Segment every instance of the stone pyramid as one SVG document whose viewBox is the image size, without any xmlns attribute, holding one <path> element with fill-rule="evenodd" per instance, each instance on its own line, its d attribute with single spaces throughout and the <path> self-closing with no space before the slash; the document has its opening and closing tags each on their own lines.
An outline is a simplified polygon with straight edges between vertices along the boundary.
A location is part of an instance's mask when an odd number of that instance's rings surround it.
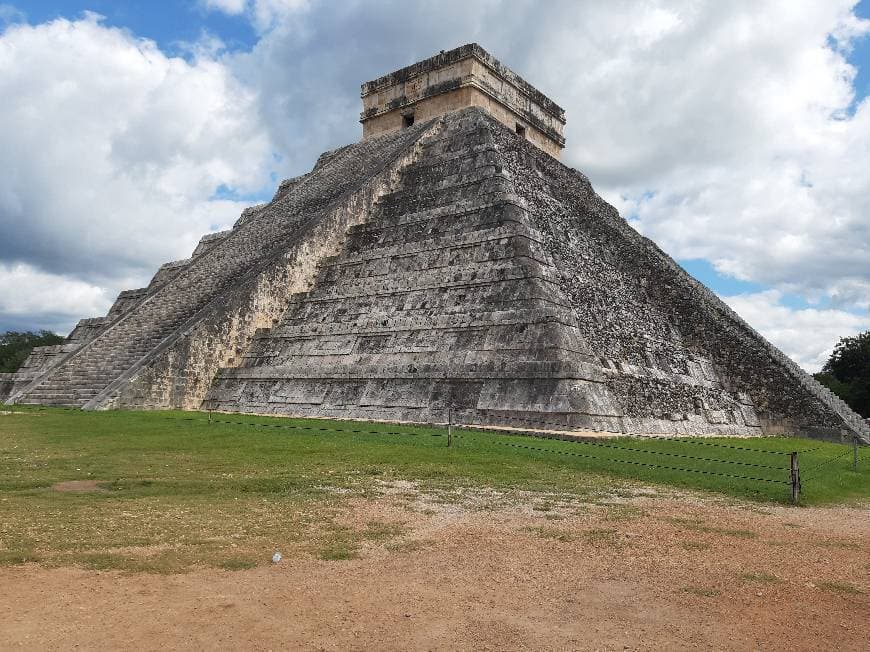
<svg viewBox="0 0 870 652">
<path fill-rule="evenodd" d="M 122 293 L 106 318 L 81 321 L 64 346 L 54 347 L 17 377 L 8 401 L 99 408 L 200 408 L 249 413 L 420 422 L 445 422 L 449 409 L 463 423 L 546 430 L 684 434 L 788 434 L 870 440 L 866 423 L 768 342 L 595 194 L 585 175 L 566 166 L 485 108 L 468 105 L 322 155 L 310 173 L 282 183 L 271 203 L 247 209 L 232 230 L 204 237 L 190 259 L 164 265 L 147 288 Z"/>
</svg>

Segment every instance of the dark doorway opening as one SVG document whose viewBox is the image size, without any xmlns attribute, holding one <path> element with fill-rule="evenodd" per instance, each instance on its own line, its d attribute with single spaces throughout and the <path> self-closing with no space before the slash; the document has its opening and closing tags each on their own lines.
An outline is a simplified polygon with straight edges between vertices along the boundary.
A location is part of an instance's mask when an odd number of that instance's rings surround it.
<svg viewBox="0 0 870 652">
<path fill-rule="evenodd" d="M 411 127 L 414 123 L 414 114 L 412 113 L 410 114 L 406 114 L 402 116 L 403 128 Z"/>
<path fill-rule="evenodd" d="M 515 130 L 518 135 L 524 138 L 526 137 L 526 127 L 522 125 L 519 123 L 515 123 Z"/>
</svg>

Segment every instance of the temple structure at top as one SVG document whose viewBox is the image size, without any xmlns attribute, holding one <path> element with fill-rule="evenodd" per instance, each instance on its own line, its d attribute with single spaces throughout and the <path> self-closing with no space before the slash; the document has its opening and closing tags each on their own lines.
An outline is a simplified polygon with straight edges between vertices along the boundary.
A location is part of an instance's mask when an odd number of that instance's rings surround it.
<svg viewBox="0 0 870 652">
<path fill-rule="evenodd" d="M 481 107 L 498 120 L 550 155 L 558 159 L 565 144 L 563 133 L 566 114 L 561 107 L 496 59 L 479 45 L 472 43 L 439 54 L 361 85 L 363 138 L 395 132 L 419 122 L 467 107 Z"/>
</svg>

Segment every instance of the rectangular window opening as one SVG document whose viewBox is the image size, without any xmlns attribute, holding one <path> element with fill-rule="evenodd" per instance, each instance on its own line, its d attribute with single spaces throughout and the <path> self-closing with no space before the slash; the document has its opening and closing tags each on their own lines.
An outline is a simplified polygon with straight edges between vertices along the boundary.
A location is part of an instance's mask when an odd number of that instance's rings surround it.
<svg viewBox="0 0 870 652">
<path fill-rule="evenodd" d="M 526 137 L 526 127 L 522 125 L 519 123 L 515 123 L 515 130 L 518 135 L 524 138 Z"/>
<path fill-rule="evenodd" d="M 411 127 L 414 123 L 414 114 L 407 114 L 402 116 L 403 128 Z"/>
</svg>

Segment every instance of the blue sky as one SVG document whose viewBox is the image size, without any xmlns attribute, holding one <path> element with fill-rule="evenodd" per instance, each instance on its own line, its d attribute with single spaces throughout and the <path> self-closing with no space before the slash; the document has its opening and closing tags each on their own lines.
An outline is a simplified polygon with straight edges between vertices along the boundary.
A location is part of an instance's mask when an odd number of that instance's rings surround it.
<svg viewBox="0 0 870 652">
<path fill-rule="evenodd" d="M 241 16 L 230 16 L 221 12 L 209 11 L 196 2 L 153 0 L 142 2 L 117 0 L 69 1 L 52 1 L 32 0 L 25 2 L 15 2 L 9 3 L 23 12 L 30 23 L 41 23 L 60 17 L 76 19 L 86 10 L 104 15 L 106 25 L 127 29 L 138 35 L 156 41 L 164 52 L 184 54 L 180 44 L 194 42 L 206 31 L 219 36 L 230 50 L 248 50 L 256 43 L 257 34 L 253 26 Z"/>
<path fill-rule="evenodd" d="M 870 95 L 870 36 L 866 36 L 856 42 L 853 52 L 849 58 L 850 62 L 858 68 L 858 73 L 855 83 L 856 90 L 858 98 L 864 98 Z M 856 15 L 866 19 L 870 19 L 870 0 L 863 0 L 856 7 L 855 11 Z"/>
<path fill-rule="evenodd" d="M 120 289 L 143 285 L 162 261 L 187 256 L 201 234 L 230 226 L 244 206 L 269 198 L 280 179 L 307 171 L 320 152 L 358 139 L 359 83 L 445 48 L 476 40 L 566 107 L 568 120 L 565 162 L 587 173 L 596 189 L 629 220 L 802 365 L 817 368 L 838 337 L 870 328 L 870 218 L 869 159 L 860 144 L 870 138 L 870 22 L 870 2 L 791 0 L 699 4 L 685 0 L 615 3 L 552 0 L 543 14 L 533 0 L 416 2 L 405 0 L 327 2 L 323 0 L 57 1 L 0 0 L 0 91 L 15 99 L 0 111 L 0 165 L 13 172 L 0 182 L 0 224 L 9 236 L 0 246 L 0 328 L 70 328 L 78 318 L 102 313 Z"/>
</svg>

